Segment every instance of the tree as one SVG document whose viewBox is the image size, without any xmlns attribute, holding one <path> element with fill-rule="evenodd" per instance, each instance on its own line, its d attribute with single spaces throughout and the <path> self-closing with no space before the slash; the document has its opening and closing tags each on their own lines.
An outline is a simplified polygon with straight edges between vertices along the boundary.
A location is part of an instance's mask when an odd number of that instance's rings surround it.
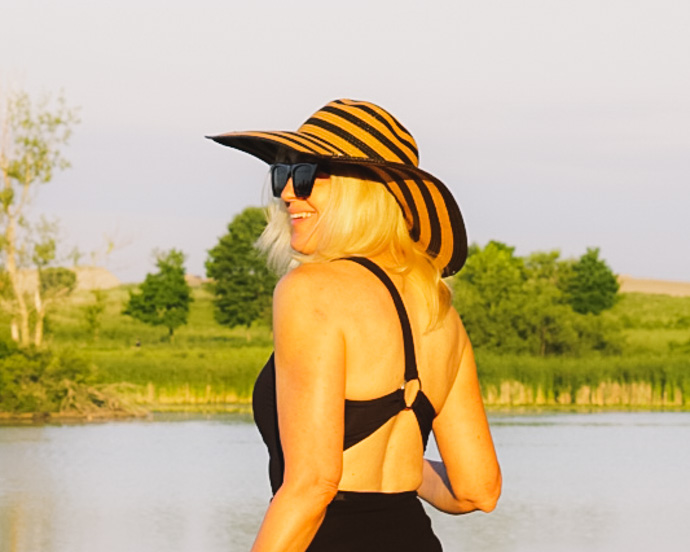
<svg viewBox="0 0 690 552">
<path fill-rule="evenodd" d="M 185 282 L 184 255 L 181 251 L 173 249 L 168 252 L 158 253 L 156 264 L 159 270 L 154 274 L 148 273 L 139 293 L 130 292 L 129 300 L 123 313 L 150 325 L 167 327 L 169 334 L 169 339 L 173 341 L 175 329 L 187 323 L 190 303 L 192 299 L 189 285 Z"/>
<path fill-rule="evenodd" d="M 476 246 L 472 247 L 465 268 L 456 276 L 454 303 L 464 322 L 475 346 L 484 347 L 520 352 L 529 347 L 525 339 L 526 329 L 523 318 L 527 298 L 524 287 L 527 277 L 524 260 L 514 255 L 514 248 L 492 240 L 482 249 Z"/>
<path fill-rule="evenodd" d="M 31 192 L 37 184 L 50 182 L 55 171 L 69 167 L 69 163 L 62 155 L 61 148 L 68 143 L 73 127 L 78 121 L 76 110 L 66 107 L 64 97 L 58 97 L 56 107 L 51 108 L 48 96 L 35 104 L 26 92 L 18 91 L 0 99 L 0 170 L 3 180 L 0 195 L 0 222 L 2 234 L 0 249 L 4 255 L 4 264 L 7 272 L 16 314 L 19 319 L 18 338 L 22 347 L 30 343 L 29 310 L 24 294 L 26 287 L 22 281 L 19 234 L 25 221 L 24 212 L 31 198 Z"/>
<path fill-rule="evenodd" d="M 216 246 L 208 252 L 208 259 L 206 263 L 206 274 L 213 279 L 211 287 L 214 294 L 215 318 L 218 323 L 228 327 L 243 326 L 249 328 L 254 320 L 270 320 L 271 301 L 277 278 L 266 266 L 266 258 L 253 245 L 266 227 L 266 218 L 262 210 L 257 207 L 248 207 L 237 215 L 228 226 L 228 233 L 221 237 Z"/>
<path fill-rule="evenodd" d="M 599 314 L 603 311 L 614 306 L 618 296 L 619 285 L 616 276 L 608 266 L 605 261 L 599 258 L 599 248 L 588 248 L 586 253 L 570 266 L 571 272 L 561 285 L 569 303 L 575 311 L 581 314 Z"/>
<path fill-rule="evenodd" d="M 77 278 L 75 272 L 66 268 L 60 267 L 50 267 L 39 270 L 38 275 L 39 280 L 37 289 L 35 291 L 35 320 L 34 343 L 37 347 L 41 346 L 43 341 L 45 321 L 48 308 L 60 300 L 70 295 L 75 290 Z"/>
<path fill-rule="evenodd" d="M 76 274 L 71 270 L 65 268 L 48 266 L 56 260 L 56 246 L 58 227 L 56 222 L 49 222 L 44 217 L 36 227 L 38 238 L 33 239 L 33 252 L 30 259 L 37 270 L 38 280 L 34 295 L 35 320 L 34 329 L 34 345 L 41 346 L 43 339 L 45 320 L 48 308 L 57 301 L 71 294 L 76 286 Z"/>
<path fill-rule="evenodd" d="M 566 301 L 558 285 L 561 274 L 560 270 L 563 265 L 559 260 L 559 251 L 533 253 L 526 258 L 527 279 L 525 283 L 525 292 L 529 299 L 526 303 L 523 313 L 525 323 L 528 329 L 526 336 L 530 343 L 529 351 L 540 356 L 575 353 L 578 349 L 579 337 L 576 327 L 576 315 Z"/>
<path fill-rule="evenodd" d="M 574 355 L 590 350 L 616 352 L 620 347 L 620 338 L 614 323 L 593 314 L 583 314 L 573 309 L 565 290 L 582 270 L 580 262 L 560 261 L 558 251 L 535 253 L 525 258 L 515 256 L 513 248 L 501 243 L 492 241 L 483 248 L 471 246 L 466 266 L 454 279 L 454 302 L 475 345 L 479 348 L 488 348 L 499 352 L 528 353 L 541 356 L 552 355 Z M 584 267 L 590 267 L 592 251 L 587 251 Z"/>
</svg>

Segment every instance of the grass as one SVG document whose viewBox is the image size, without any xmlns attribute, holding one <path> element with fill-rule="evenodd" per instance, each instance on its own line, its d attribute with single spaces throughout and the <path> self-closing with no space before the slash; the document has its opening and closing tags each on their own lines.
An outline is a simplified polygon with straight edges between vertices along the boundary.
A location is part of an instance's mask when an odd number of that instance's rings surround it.
<svg viewBox="0 0 690 552">
<path fill-rule="evenodd" d="M 690 356 L 682 354 L 629 356 L 590 356 L 579 358 L 556 357 L 546 358 L 512 355 L 498 355 L 485 351 L 478 351 L 477 356 L 479 376 L 485 391 L 490 387 L 499 388 L 506 381 L 517 382 L 529 389 L 533 398 L 541 394 L 546 403 L 573 404 L 579 391 L 584 388 L 595 389 L 612 384 L 625 387 L 627 393 L 638 384 L 644 384 L 652 396 L 659 397 L 658 406 L 677 403 L 676 389 L 681 392 L 683 405 L 690 403 Z M 619 399 L 614 397 L 610 400 L 616 404 Z"/>
<path fill-rule="evenodd" d="M 618 317 L 624 328 L 637 329 L 647 329 L 655 332 L 661 329 L 668 329 L 685 330 L 690 337 L 690 297 L 677 297 L 636 293 L 621 294 L 619 301 L 611 311 Z"/>
<path fill-rule="evenodd" d="M 90 292 L 77 292 L 59 305 L 50 313 L 47 327 L 46 346 L 74 349 L 96 366 L 99 379 L 104 383 L 128 383 L 121 390 L 128 399 L 163 407 L 192 403 L 227 404 L 231 410 L 239 403 L 247 403 L 258 372 L 272 352 L 272 336 L 268 327 L 258 325 L 249 329 L 243 328 L 228 329 L 217 324 L 213 317 L 212 296 L 203 288 L 193 288 L 193 297 L 188 324 L 176 330 L 173 342 L 169 342 L 166 328 L 148 326 L 121 313 L 130 291 L 136 286 L 123 286 L 106 292 L 106 306 L 97 340 L 89 334 L 83 314 L 84 307 L 95 300 Z M 0 337 L 9 340 L 9 319 L 2 320 Z"/>
<path fill-rule="evenodd" d="M 263 326 L 229 329 L 218 325 L 213 318 L 212 296 L 205 288 L 194 288 L 189 323 L 175 331 L 174 343 L 168 342 L 166 328 L 148 326 L 120 313 L 133 286 L 123 286 L 106 292 L 106 308 L 98 338 L 94 340 L 87 329 L 82 309 L 95 299 L 90 292 L 77 292 L 57 306 L 49 314 L 46 343 L 55 347 L 74 349 L 97 367 L 100 379 L 105 383 L 128 383 L 123 388 L 129 398 L 157 409 L 184 408 L 231 408 L 248 402 L 255 378 L 272 351 L 272 337 L 269 329 Z M 517 382 L 534 396 L 538 394 L 548 401 L 565 403 L 568 396 L 573 403 L 579 390 L 585 386 L 593 389 L 608 381 L 629 386 L 643 381 L 657 396 L 671 396 L 676 389 L 681 391 L 685 402 L 690 403 L 690 297 L 681 298 L 633 293 L 623 295 L 611 313 L 621 323 L 625 340 L 623 354 L 615 356 L 555 357 L 540 358 L 512 355 L 500 355 L 484 350 L 476 351 L 483 389 L 500 388 L 506 381 Z M 9 339 L 9 320 L 0 314 L 0 338 Z"/>
</svg>

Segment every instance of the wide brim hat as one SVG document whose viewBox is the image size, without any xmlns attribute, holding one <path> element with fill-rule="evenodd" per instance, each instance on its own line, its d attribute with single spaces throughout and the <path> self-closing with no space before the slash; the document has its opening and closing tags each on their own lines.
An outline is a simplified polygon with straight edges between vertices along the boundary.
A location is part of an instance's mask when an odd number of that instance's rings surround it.
<svg viewBox="0 0 690 552">
<path fill-rule="evenodd" d="M 324 163 L 336 171 L 338 166 L 356 166 L 366 168 L 374 181 L 381 182 L 396 199 L 402 210 L 411 236 L 427 253 L 444 277 L 452 275 L 461 269 L 467 257 L 467 235 L 460 209 L 449 189 L 438 179 L 418 167 L 419 155 L 415 140 L 403 125 L 387 111 L 369 102 L 340 99 L 329 103 L 314 114 L 296 131 L 256 131 L 234 132 L 207 137 L 221 144 L 246 152 L 270 164 L 281 162 L 314 161 Z"/>
</svg>

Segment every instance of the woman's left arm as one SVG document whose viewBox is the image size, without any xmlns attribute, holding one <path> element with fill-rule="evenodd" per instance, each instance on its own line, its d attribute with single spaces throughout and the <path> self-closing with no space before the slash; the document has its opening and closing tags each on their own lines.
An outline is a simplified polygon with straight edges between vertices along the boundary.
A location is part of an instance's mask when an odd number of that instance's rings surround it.
<svg viewBox="0 0 690 552">
<path fill-rule="evenodd" d="M 333 283 L 322 265 L 303 265 L 290 272 L 279 282 L 274 295 L 274 325 L 277 403 L 279 428 L 285 463 L 284 481 L 270 504 L 251 552 L 303 552 L 308 547 L 325 516 L 326 508 L 336 494 L 342 471 L 345 365 L 345 344 L 342 330 L 339 325 L 337 301 L 333 296 Z"/>
</svg>

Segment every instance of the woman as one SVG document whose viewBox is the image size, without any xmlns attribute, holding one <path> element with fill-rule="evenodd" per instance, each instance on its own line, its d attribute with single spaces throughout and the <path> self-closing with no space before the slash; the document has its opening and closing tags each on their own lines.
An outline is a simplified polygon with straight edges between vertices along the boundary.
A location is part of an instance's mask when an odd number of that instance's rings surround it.
<svg viewBox="0 0 690 552">
<path fill-rule="evenodd" d="M 440 181 L 418 168 L 417 144 L 409 133 L 391 114 L 371 103 L 336 99 L 314 114 L 297 132 L 240 132 L 211 137 L 217 142 L 247 152 L 271 164 L 271 188 L 276 199 L 260 244 L 274 266 L 286 271 L 274 293 L 275 352 L 259 376 L 254 393 L 255 419 L 270 453 L 270 476 L 274 495 L 252 550 L 256 552 L 283 551 L 441 551 L 418 496 L 444 512 L 459 514 L 475 510 L 492 511 L 500 494 L 501 476 L 481 398 L 471 346 L 442 279 L 462 268 L 468 251 L 464 223 L 452 195 Z M 432 428 L 443 462 L 430 462 L 422 457 Z"/>
</svg>

